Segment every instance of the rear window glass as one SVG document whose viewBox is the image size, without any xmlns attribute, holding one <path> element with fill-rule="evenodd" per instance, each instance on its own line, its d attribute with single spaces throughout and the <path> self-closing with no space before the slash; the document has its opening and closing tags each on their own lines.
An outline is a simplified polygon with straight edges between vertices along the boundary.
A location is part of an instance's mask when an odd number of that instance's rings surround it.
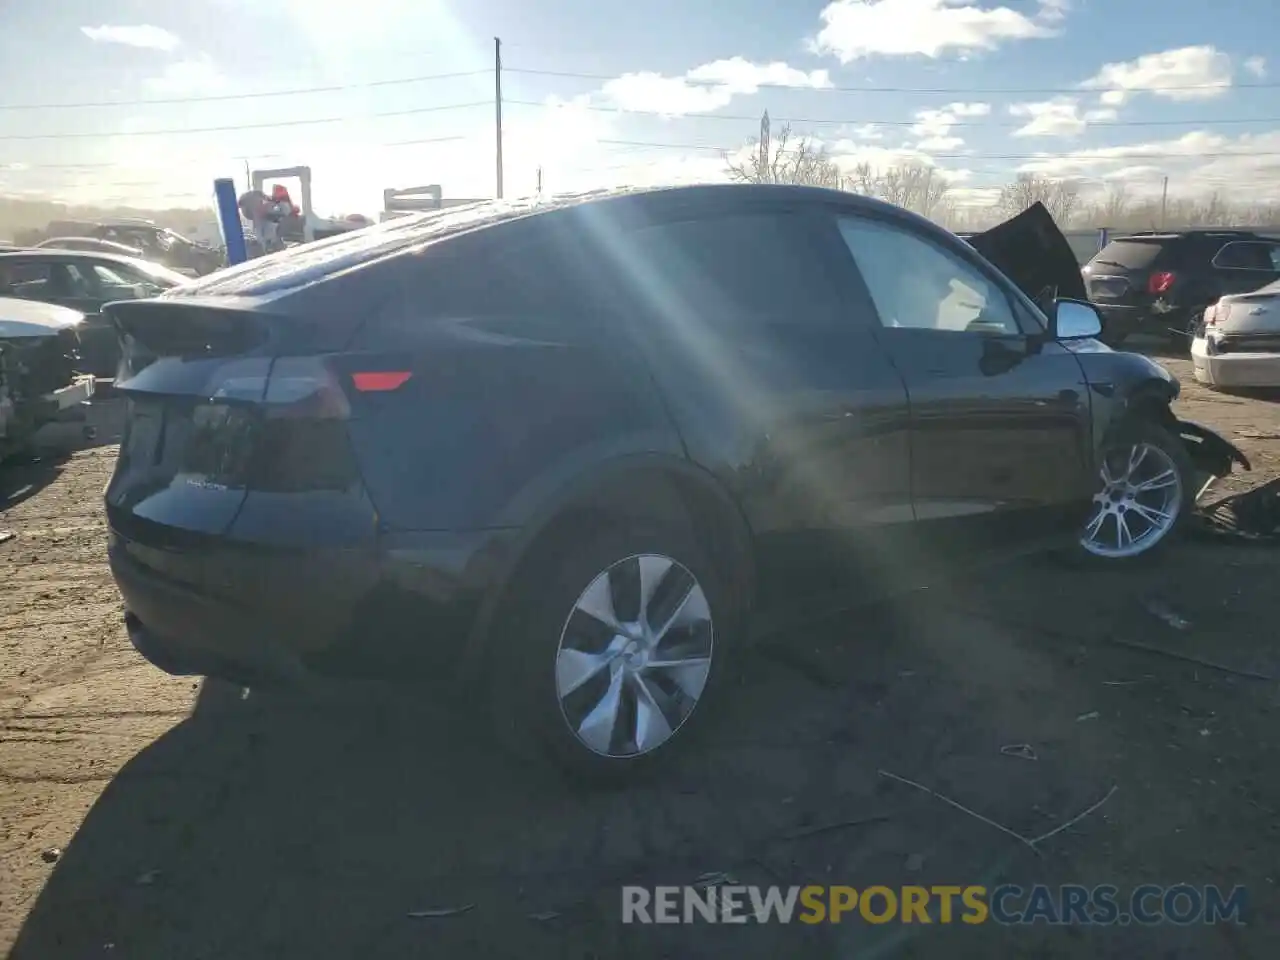
<svg viewBox="0 0 1280 960">
<path fill-rule="evenodd" d="M 531 205 L 512 202 L 504 204 L 488 203 L 404 216 L 378 225 L 296 246 L 270 256 L 253 259 L 243 264 L 213 273 L 186 286 L 182 294 L 195 296 L 218 295 L 257 296 L 300 287 L 365 263 L 473 228 L 514 218 L 534 210 Z"/>
<path fill-rule="evenodd" d="M 1143 240 L 1116 240 L 1109 243 L 1094 257 L 1094 261 L 1101 264 L 1118 266 L 1133 270 L 1144 269 L 1151 266 L 1164 248 L 1159 241 Z"/>
</svg>

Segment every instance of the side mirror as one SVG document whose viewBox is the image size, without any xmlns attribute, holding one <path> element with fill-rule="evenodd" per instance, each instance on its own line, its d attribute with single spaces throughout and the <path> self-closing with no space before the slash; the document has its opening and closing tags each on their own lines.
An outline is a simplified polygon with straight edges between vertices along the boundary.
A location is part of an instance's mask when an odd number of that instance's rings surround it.
<svg viewBox="0 0 1280 960">
<path fill-rule="evenodd" d="M 1049 316 L 1051 337 L 1056 340 L 1086 339 L 1098 337 L 1102 332 L 1102 322 L 1100 314 L 1092 304 L 1075 300 L 1059 299 L 1054 301 L 1052 310 Z"/>
</svg>

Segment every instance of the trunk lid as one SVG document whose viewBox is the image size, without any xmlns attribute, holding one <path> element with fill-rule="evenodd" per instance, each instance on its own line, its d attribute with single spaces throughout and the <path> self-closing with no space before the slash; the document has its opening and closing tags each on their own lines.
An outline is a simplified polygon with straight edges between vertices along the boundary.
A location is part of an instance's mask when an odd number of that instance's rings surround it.
<svg viewBox="0 0 1280 960">
<path fill-rule="evenodd" d="M 118 524 L 164 524 L 165 536 L 225 534 L 237 519 L 251 491 L 284 492 L 310 482 L 309 475 L 340 484 L 354 472 L 345 458 L 345 423 L 322 425 L 323 441 L 300 454 L 297 440 L 313 441 L 314 420 L 325 421 L 324 410 L 305 407 L 312 391 L 333 391 L 322 361 L 306 359 L 347 340 L 360 321 L 356 314 L 325 322 L 267 310 L 273 305 L 228 298 L 212 301 L 196 297 L 110 303 L 104 311 L 120 334 L 124 355 L 116 387 L 126 400 L 127 417 L 116 468 L 106 494 L 108 509 Z M 343 467 L 324 462 L 336 458 Z"/>
</svg>

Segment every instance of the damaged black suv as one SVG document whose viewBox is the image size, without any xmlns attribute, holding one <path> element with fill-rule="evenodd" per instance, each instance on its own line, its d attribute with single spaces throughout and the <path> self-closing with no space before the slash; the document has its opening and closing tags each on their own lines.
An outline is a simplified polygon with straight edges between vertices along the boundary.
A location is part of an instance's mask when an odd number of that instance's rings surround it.
<svg viewBox="0 0 1280 960">
<path fill-rule="evenodd" d="M 1095 562 L 1124 563 L 1167 545 L 1192 501 L 1196 468 L 1229 473 L 1238 450 L 1170 412 L 1179 384 L 1155 362 L 1104 348 L 1073 255 L 1041 207 L 966 243 L 910 212 L 849 193 L 788 186 L 713 185 L 472 206 L 411 216 L 239 266 L 149 300 L 112 304 L 106 311 L 130 345 L 153 361 L 117 384 L 131 411 L 115 472 L 105 493 L 110 560 L 135 646 L 170 673 L 207 673 L 246 683 L 311 684 L 371 671 L 409 682 L 415 695 L 440 678 L 486 707 L 500 735 L 589 776 L 628 777 L 682 744 L 706 713 L 742 644 L 799 611 L 806 615 L 1032 551 L 1068 549 Z"/>
</svg>

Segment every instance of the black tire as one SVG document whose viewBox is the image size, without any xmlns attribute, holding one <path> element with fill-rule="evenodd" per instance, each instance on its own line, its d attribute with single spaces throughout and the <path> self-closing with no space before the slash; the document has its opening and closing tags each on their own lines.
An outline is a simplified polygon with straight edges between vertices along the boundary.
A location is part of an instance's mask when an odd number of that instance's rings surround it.
<svg viewBox="0 0 1280 960">
<path fill-rule="evenodd" d="M 556 536 L 522 567 L 523 576 L 497 619 L 488 655 L 488 707 L 492 725 L 499 742 L 525 760 L 549 760 L 572 779 L 596 785 L 624 785 L 644 778 L 696 740 L 715 707 L 733 649 L 740 616 L 731 607 L 731 592 L 689 530 L 671 523 L 648 525 L 634 521 L 577 526 Z M 666 742 L 648 753 L 624 758 L 596 754 L 576 737 L 564 715 L 557 690 L 555 671 L 561 635 L 580 596 L 598 575 L 619 561 L 643 554 L 656 554 L 673 559 L 697 580 L 709 604 L 712 627 L 711 672 L 693 711 Z"/>
<path fill-rule="evenodd" d="M 1110 557 L 1097 555 L 1078 542 L 1067 555 L 1068 559 L 1079 564 L 1115 566 L 1149 562 L 1163 555 L 1181 536 L 1185 529 L 1187 519 L 1193 511 L 1196 491 L 1196 471 L 1182 440 L 1163 426 L 1148 417 L 1137 416 L 1126 420 L 1111 431 L 1102 448 L 1102 457 L 1119 448 L 1126 448 L 1145 442 L 1163 451 L 1174 465 L 1180 487 L 1180 497 L 1176 519 L 1168 531 L 1141 553 L 1123 557 Z M 1096 480 L 1100 487 L 1102 482 L 1100 474 Z"/>
</svg>

